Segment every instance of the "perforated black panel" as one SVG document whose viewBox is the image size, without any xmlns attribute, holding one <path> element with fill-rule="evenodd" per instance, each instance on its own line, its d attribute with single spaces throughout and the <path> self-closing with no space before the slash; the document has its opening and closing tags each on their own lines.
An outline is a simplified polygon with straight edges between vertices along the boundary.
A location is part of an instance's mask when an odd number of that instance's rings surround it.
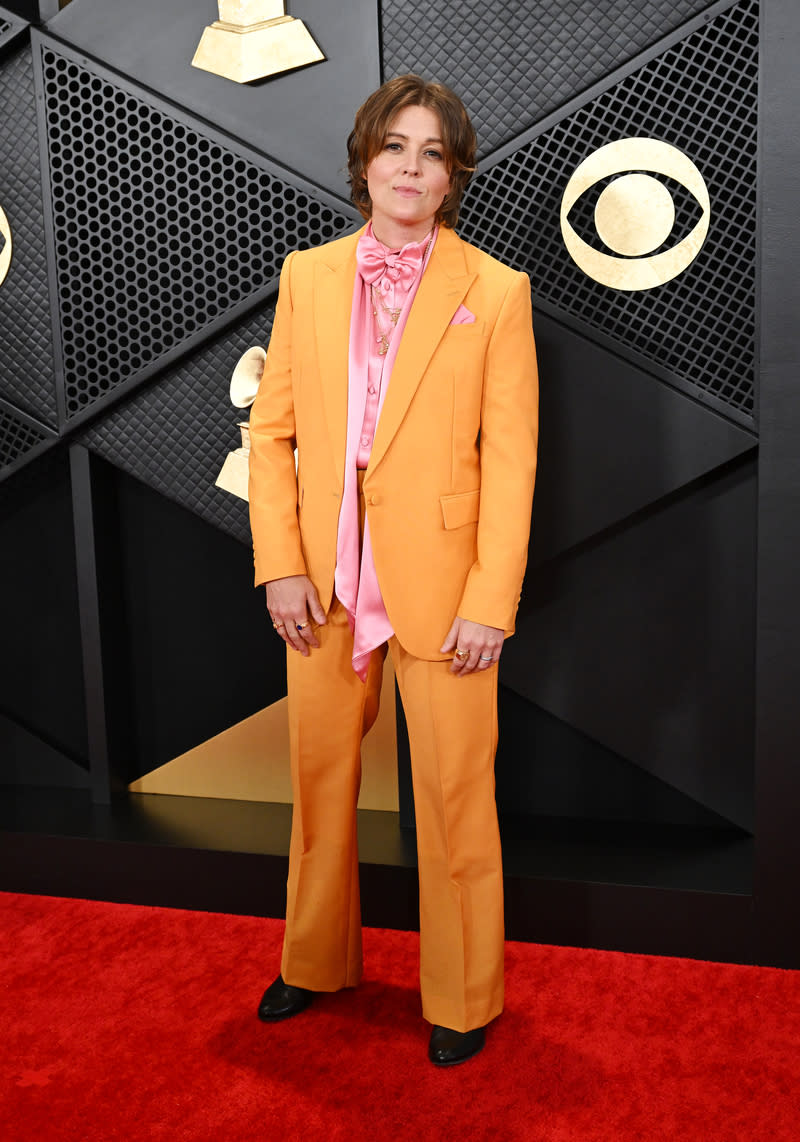
<svg viewBox="0 0 800 1142">
<path fill-rule="evenodd" d="M 602 334 L 618 351 L 626 351 L 681 388 L 707 400 L 739 422 L 751 424 L 754 405 L 754 367 L 758 5 L 756 0 L 744 0 L 550 129 L 527 142 L 474 180 L 467 194 L 460 232 L 464 237 L 532 276 L 535 295 Z M 706 242 L 693 264 L 673 281 L 651 290 L 627 293 L 598 285 L 575 265 L 564 246 L 559 223 L 560 200 L 571 173 L 588 154 L 614 139 L 645 135 L 673 144 L 694 160 L 709 187 L 712 221 Z M 670 245 L 685 235 L 674 234 Z"/>
<path fill-rule="evenodd" d="M 228 392 L 231 372 L 240 355 L 253 344 L 268 344 L 274 310 L 271 306 L 248 317 L 245 321 L 185 359 L 179 366 L 168 370 L 153 384 L 142 389 L 121 404 L 86 435 L 83 441 L 94 451 L 160 493 L 187 508 L 242 542 L 250 543 L 247 503 L 214 485 L 227 453 L 241 444 L 237 422 L 248 415 L 230 404 Z"/>
<path fill-rule="evenodd" d="M 96 72 L 45 43 L 41 45 L 61 321 L 67 417 L 76 414 L 135 375 L 276 278 L 286 253 L 334 238 L 352 223 L 325 194 L 289 182 L 267 162 L 190 122 L 182 122 L 163 105 L 98 67 Z"/>
<path fill-rule="evenodd" d="M 3 479 L 3 470 L 9 467 L 24 454 L 46 439 L 46 435 L 7 410 L 0 408 L 0 479 Z"/>
<path fill-rule="evenodd" d="M 707 7 L 708 0 L 569 0 L 558 3 L 535 2 L 488 5 L 480 0 L 432 0 L 424 5 L 412 0 L 382 0 L 383 61 L 385 78 L 412 71 L 453 86 L 467 105 L 479 136 L 480 154 L 486 154 L 512 138 Z"/>
<path fill-rule="evenodd" d="M 35 94 L 30 49 L 24 46 L 0 64 L 0 104 L 2 119 L 0 134 L 0 204 L 7 216 L 12 233 L 13 253 L 8 275 L 0 287 L 0 329 L 2 333 L 2 351 L 0 355 L 0 396 L 53 428 L 58 424 L 45 241 Z"/>
</svg>

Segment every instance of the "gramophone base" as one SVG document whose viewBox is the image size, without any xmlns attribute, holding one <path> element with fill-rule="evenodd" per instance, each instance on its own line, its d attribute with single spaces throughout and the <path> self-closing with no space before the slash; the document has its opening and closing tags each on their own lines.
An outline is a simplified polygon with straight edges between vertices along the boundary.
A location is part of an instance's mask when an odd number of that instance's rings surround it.
<svg viewBox="0 0 800 1142">
<path fill-rule="evenodd" d="M 245 83 L 324 60 L 325 57 L 309 33 L 302 20 L 285 16 L 246 28 L 217 21 L 206 28 L 192 62 L 192 66 L 214 73 L 239 83 Z"/>
</svg>

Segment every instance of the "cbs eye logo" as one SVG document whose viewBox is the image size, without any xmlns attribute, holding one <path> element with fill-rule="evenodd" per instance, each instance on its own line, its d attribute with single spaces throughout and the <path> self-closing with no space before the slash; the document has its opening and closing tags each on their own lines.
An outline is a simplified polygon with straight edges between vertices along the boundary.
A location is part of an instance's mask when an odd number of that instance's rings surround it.
<svg viewBox="0 0 800 1142">
<path fill-rule="evenodd" d="M 683 272 L 698 254 L 709 228 L 710 204 L 707 188 L 698 168 L 684 153 L 669 144 L 645 136 L 615 141 L 599 148 L 578 165 L 568 182 L 562 199 L 560 221 L 563 239 L 569 253 L 581 270 L 598 282 L 614 289 L 632 291 L 649 289 L 665 283 Z M 669 190 L 661 181 L 642 171 L 651 171 L 674 179 L 694 196 L 701 211 L 700 217 L 689 234 L 671 248 L 653 254 L 669 237 L 675 223 L 675 203 Z M 609 183 L 598 197 L 594 212 L 595 227 L 603 243 L 620 258 L 595 249 L 580 237 L 569 220 L 570 211 L 579 198 L 598 181 L 614 175 L 620 176 Z"/>
<path fill-rule="evenodd" d="M 6 278 L 10 266 L 12 250 L 11 230 L 7 217 L 1 206 L 0 209 L 0 286 Z"/>
</svg>

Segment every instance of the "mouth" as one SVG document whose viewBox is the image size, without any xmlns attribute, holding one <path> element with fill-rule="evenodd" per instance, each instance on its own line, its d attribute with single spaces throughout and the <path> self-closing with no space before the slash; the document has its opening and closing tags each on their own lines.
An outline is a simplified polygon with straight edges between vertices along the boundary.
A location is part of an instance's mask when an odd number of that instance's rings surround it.
<svg viewBox="0 0 800 1142">
<path fill-rule="evenodd" d="M 419 196 L 422 192 L 414 187 L 406 186 L 397 186 L 393 189 L 401 196 L 410 198 Z"/>
</svg>

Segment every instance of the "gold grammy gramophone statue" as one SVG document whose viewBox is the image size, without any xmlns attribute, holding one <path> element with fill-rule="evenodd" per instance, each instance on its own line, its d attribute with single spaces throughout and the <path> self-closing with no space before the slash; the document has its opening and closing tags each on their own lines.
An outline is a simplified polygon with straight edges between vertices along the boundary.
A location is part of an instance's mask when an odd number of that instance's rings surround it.
<svg viewBox="0 0 800 1142">
<path fill-rule="evenodd" d="M 286 15 L 284 0 L 218 0 L 220 19 L 205 29 L 191 65 L 240 83 L 245 83 L 324 60 L 324 56 L 301 20 Z"/>
<path fill-rule="evenodd" d="M 230 385 L 230 399 L 234 407 L 242 409 L 249 407 L 255 399 L 262 376 L 266 359 L 266 350 L 260 346 L 254 346 L 246 351 L 235 366 Z M 238 426 L 241 433 L 242 446 L 229 453 L 215 482 L 216 486 L 235 495 L 244 500 L 248 500 L 248 474 L 250 443 L 249 438 L 249 426 L 247 421 L 239 421 Z"/>
</svg>

